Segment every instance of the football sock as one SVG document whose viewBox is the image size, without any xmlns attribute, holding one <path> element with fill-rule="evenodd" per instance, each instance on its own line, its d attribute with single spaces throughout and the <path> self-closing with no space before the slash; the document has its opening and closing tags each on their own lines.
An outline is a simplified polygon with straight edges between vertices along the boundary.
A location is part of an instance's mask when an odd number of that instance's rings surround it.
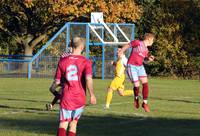
<svg viewBox="0 0 200 136">
<path fill-rule="evenodd" d="M 136 99 L 138 98 L 139 94 L 139 87 L 134 87 L 134 95 Z"/>
<path fill-rule="evenodd" d="M 147 104 L 147 100 L 143 100 L 143 103 Z"/>
<path fill-rule="evenodd" d="M 148 98 L 148 91 L 149 93 L 148 83 L 144 83 L 143 86 L 142 94 L 143 96 L 143 100 L 147 100 Z"/>
<path fill-rule="evenodd" d="M 76 134 L 76 133 L 69 131 L 68 134 L 68 136 L 75 136 Z"/>
<path fill-rule="evenodd" d="M 133 94 L 133 90 L 125 90 L 124 92 L 124 96 L 132 96 Z"/>
<path fill-rule="evenodd" d="M 112 91 L 107 93 L 106 102 L 106 107 L 110 107 L 109 106 L 112 100 L 113 92 Z"/>
<path fill-rule="evenodd" d="M 66 130 L 63 128 L 59 128 L 57 134 L 57 136 L 66 136 Z"/>
</svg>

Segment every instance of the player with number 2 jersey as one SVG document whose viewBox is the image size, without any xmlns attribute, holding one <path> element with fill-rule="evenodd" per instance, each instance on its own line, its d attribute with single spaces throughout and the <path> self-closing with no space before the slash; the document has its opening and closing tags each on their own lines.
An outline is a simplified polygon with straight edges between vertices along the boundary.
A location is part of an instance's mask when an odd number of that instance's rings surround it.
<svg viewBox="0 0 200 136">
<path fill-rule="evenodd" d="M 66 81 L 64 84 L 64 89 L 62 93 L 61 101 L 60 103 L 62 108 L 65 108 L 69 110 L 73 110 L 77 108 L 79 108 L 85 105 L 86 99 L 85 94 L 86 96 L 86 82 L 85 78 L 90 77 L 92 77 L 92 71 L 91 62 L 81 55 L 69 55 L 69 56 L 64 58 L 59 62 L 57 70 L 55 80 L 56 78 L 56 82 L 58 85 L 62 76 L 65 76 L 66 80 Z M 61 74 L 64 73 L 64 75 Z"/>
</svg>

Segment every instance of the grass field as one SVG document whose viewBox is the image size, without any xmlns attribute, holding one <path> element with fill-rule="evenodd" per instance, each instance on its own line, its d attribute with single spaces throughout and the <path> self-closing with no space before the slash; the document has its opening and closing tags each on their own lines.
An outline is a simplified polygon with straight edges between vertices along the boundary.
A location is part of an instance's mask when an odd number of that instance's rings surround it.
<svg viewBox="0 0 200 136">
<path fill-rule="evenodd" d="M 135 110 L 132 105 L 132 97 L 120 97 L 116 92 L 114 95 L 110 110 L 103 110 L 103 106 L 106 94 L 105 90 L 111 80 L 94 80 L 95 92 L 98 100 L 98 104 L 94 106 L 88 105 L 85 109 L 84 113 L 79 122 L 78 129 L 78 135 L 81 136 L 200 136 L 200 81 L 190 80 L 182 80 L 158 79 L 150 79 L 150 93 L 149 104 L 151 108 L 151 113 L 146 113 L 140 108 L 139 110 Z M 52 99 L 52 96 L 48 90 L 52 80 L 48 79 L 33 79 L 29 80 L 25 79 L 12 79 L 0 78 L 0 136 L 55 136 L 58 124 L 58 105 L 56 105 L 55 110 L 49 112 L 45 110 L 44 105 Z M 127 83 L 125 88 L 132 88 L 131 83 Z"/>
</svg>

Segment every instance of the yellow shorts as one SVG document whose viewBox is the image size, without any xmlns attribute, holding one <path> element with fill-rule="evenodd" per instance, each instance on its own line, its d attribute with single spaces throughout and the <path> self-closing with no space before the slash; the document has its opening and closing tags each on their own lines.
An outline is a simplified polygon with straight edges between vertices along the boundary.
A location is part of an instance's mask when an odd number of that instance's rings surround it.
<svg viewBox="0 0 200 136">
<path fill-rule="evenodd" d="M 124 82 L 125 78 L 123 78 L 115 77 L 112 81 L 110 85 L 110 88 L 113 90 L 124 90 Z"/>
</svg>

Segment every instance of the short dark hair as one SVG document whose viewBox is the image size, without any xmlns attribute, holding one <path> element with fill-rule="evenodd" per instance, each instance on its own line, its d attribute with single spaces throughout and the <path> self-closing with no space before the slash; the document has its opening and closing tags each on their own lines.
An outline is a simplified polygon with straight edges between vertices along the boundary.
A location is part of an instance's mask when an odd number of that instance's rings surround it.
<svg viewBox="0 0 200 136">
<path fill-rule="evenodd" d="M 117 45 L 119 46 L 117 47 L 121 49 L 123 46 L 121 45 Z"/>
<path fill-rule="evenodd" d="M 155 35 L 152 33 L 146 33 L 145 32 L 144 39 L 151 38 L 155 39 Z"/>
</svg>

